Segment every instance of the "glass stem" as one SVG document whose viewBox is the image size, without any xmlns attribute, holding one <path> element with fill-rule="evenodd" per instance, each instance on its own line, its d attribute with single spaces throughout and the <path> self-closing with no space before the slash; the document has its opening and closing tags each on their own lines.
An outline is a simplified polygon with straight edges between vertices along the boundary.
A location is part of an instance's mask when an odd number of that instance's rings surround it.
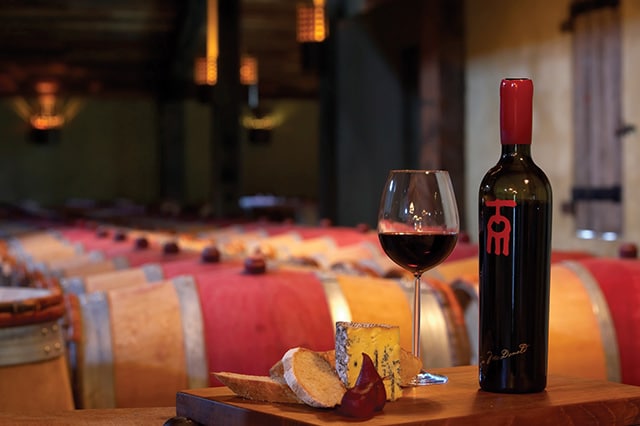
<svg viewBox="0 0 640 426">
<path fill-rule="evenodd" d="M 413 340 L 412 347 L 412 352 L 415 357 L 420 358 L 420 332 L 421 310 L 421 274 L 414 274 L 414 300 L 413 319 L 412 336 Z"/>
</svg>

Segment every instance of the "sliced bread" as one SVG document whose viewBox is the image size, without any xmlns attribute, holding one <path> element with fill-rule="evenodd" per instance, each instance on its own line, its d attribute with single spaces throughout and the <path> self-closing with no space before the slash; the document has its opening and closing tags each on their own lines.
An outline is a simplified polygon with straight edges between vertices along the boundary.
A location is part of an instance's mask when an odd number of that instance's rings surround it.
<svg viewBox="0 0 640 426">
<path fill-rule="evenodd" d="M 270 368 L 269 373 L 270 377 L 274 380 L 283 383 L 287 383 L 284 379 L 284 369 L 282 359 L 280 359 Z M 335 368 L 335 350 L 330 350 L 326 351 L 315 352 L 322 357 L 332 366 L 330 367 Z"/>
<path fill-rule="evenodd" d="M 410 386 L 412 378 L 422 370 L 422 362 L 420 358 L 416 357 L 406 350 L 401 348 L 400 357 L 400 386 Z M 280 360 L 273 365 L 269 371 L 270 376 L 272 379 L 281 383 L 287 383 L 284 379 L 284 368 L 281 360 Z M 316 352 L 330 364 L 332 368 L 335 368 L 335 350 L 328 350 L 330 351 Z"/>
<path fill-rule="evenodd" d="M 225 372 L 216 372 L 212 375 L 239 396 L 249 399 L 259 401 L 286 403 L 302 403 L 302 400 L 295 395 L 286 383 L 276 381 L 267 376 L 259 376 Z"/>
<path fill-rule="evenodd" d="M 317 352 L 305 348 L 297 347 L 289 350 L 283 355 L 282 362 L 284 373 L 284 379 L 293 392 L 305 403 L 313 407 L 330 408 L 340 404 L 346 389 L 335 370 L 326 359 Z"/>
</svg>

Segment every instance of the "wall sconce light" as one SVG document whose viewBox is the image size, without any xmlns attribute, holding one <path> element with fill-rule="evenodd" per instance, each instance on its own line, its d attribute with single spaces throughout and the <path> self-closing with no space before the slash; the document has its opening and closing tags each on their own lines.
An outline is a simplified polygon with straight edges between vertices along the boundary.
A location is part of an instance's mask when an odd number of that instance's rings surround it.
<svg viewBox="0 0 640 426">
<path fill-rule="evenodd" d="M 57 111 L 56 107 L 58 102 L 57 91 L 58 93 L 58 83 L 51 81 L 41 81 L 36 84 L 36 89 L 38 104 L 38 109 L 31 114 L 29 120 L 32 127 L 41 130 L 45 130 L 61 128 L 65 121 L 65 117 Z"/>
<path fill-rule="evenodd" d="M 72 99 L 66 100 L 61 98 L 59 91 L 59 83 L 53 80 L 42 80 L 35 83 L 35 91 L 36 95 L 34 99 L 30 101 L 22 97 L 15 98 L 12 104 L 15 111 L 30 127 L 30 137 L 33 142 L 40 143 L 46 143 L 56 138 L 61 128 L 75 117 L 81 108 L 82 102 L 76 99 Z M 54 138 L 50 135 L 57 135 Z"/>
<path fill-rule="evenodd" d="M 242 126 L 249 130 L 265 130 L 270 131 L 282 124 L 283 118 L 280 114 L 272 113 L 259 109 L 254 109 L 242 118 Z"/>
<path fill-rule="evenodd" d="M 207 0 L 207 13 L 206 36 L 206 57 L 196 57 L 194 65 L 194 80 L 197 85 L 207 85 L 214 86 L 217 82 L 217 64 L 219 52 L 219 37 L 218 14 L 218 0 Z"/>
<path fill-rule="evenodd" d="M 299 4 L 297 7 L 297 39 L 299 43 L 322 42 L 327 36 L 328 31 L 325 16 L 324 0 L 313 0 L 313 6 L 309 6 L 304 4 Z"/>
<path fill-rule="evenodd" d="M 206 57 L 196 57 L 194 65 L 194 80 L 196 84 L 200 86 L 207 85 L 214 86 L 217 82 L 217 59 L 211 60 Z"/>
<path fill-rule="evenodd" d="M 272 131 L 282 123 L 283 119 L 282 115 L 277 113 L 272 112 L 265 108 L 257 107 L 253 107 L 245 114 L 243 116 L 241 120 L 242 126 L 247 130 L 248 140 L 250 143 L 257 144 L 268 144 L 271 140 Z"/>
<path fill-rule="evenodd" d="M 299 4 L 297 8 L 297 40 L 300 44 L 301 61 L 302 69 L 308 71 L 317 71 L 323 69 L 323 50 L 324 42 L 328 35 L 328 27 L 325 13 L 324 0 L 313 0 L 313 6 L 303 4 Z"/>
<path fill-rule="evenodd" d="M 258 84 L 258 63 L 256 58 L 250 55 L 241 55 L 240 74 L 240 80 L 241 84 L 249 86 Z"/>
</svg>

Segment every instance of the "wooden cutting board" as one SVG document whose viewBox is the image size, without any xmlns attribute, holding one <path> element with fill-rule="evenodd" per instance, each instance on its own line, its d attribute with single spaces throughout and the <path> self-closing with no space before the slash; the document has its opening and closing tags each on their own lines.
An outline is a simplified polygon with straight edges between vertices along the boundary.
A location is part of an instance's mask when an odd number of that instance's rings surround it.
<svg viewBox="0 0 640 426">
<path fill-rule="evenodd" d="M 405 389 L 403 398 L 386 404 L 383 412 L 366 421 L 366 425 L 477 425 L 481 426 L 566 424 L 579 425 L 627 425 L 640 424 L 640 387 L 596 380 L 557 376 L 549 377 L 547 389 L 540 393 L 515 395 L 487 393 L 478 389 L 476 365 L 433 370 L 450 378 L 448 384 Z M 333 409 L 319 409 L 297 404 L 274 404 L 250 401 L 237 396 L 225 387 L 185 390 L 177 394 L 176 414 L 206 425 L 266 425 L 271 424 L 286 425 L 354 425 L 354 420 L 337 415 Z"/>
</svg>

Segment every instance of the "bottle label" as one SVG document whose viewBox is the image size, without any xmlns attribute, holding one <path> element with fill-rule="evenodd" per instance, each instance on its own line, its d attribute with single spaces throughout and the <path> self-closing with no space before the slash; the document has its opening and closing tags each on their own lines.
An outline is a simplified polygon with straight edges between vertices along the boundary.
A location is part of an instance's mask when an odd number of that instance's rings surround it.
<svg viewBox="0 0 640 426">
<path fill-rule="evenodd" d="M 495 361 L 504 360 L 516 356 L 524 354 L 526 352 L 530 345 L 526 343 L 521 343 L 516 350 L 510 350 L 506 348 L 502 349 L 499 353 L 493 353 L 492 351 L 488 351 L 485 358 L 480 360 L 480 366 L 488 366 L 491 362 Z"/>
<path fill-rule="evenodd" d="M 515 207 L 516 203 L 515 200 L 496 200 L 492 201 L 486 201 L 486 206 L 495 208 L 495 213 L 489 217 L 486 227 L 486 233 L 487 237 L 486 248 L 487 253 L 492 253 L 496 255 L 500 255 L 509 256 L 510 236 L 512 227 L 509 219 L 501 214 L 500 209 L 502 207 Z"/>
</svg>

